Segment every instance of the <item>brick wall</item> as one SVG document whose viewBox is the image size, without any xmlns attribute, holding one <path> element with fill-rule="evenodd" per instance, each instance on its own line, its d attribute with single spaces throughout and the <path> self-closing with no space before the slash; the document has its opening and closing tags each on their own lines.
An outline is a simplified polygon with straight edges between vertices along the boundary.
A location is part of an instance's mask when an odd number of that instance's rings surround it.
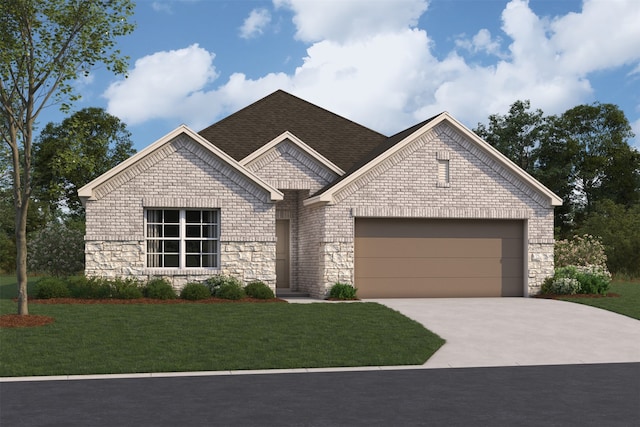
<svg viewBox="0 0 640 427">
<path fill-rule="evenodd" d="M 353 284 L 353 242 L 355 217 L 395 217 L 521 219 L 525 223 L 528 252 L 528 294 L 538 293 L 542 280 L 553 272 L 553 209 L 547 200 L 510 171 L 501 165 L 452 127 L 443 123 L 409 144 L 365 175 L 343 189 L 335 195 L 336 204 L 323 207 L 323 221 L 326 232 L 320 247 L 324 271 L 318 292 L 325 291 L 339 278 L 345 278 Z M 448 187 L 438 183 L 438 158 L 448 157 L 450 168 L 450 181 Z"/>
<path fill-rule="evenodd" d="M 144 278 L 151 276 L 170 277 L 178 288 L 189 280 L 202 280 L 216 273 L 232 274 L 246 281 L 258 279 L 275 287 L 275 204 L 270 201 L 268 192 L 234 170 L 188 137 L 181 135 L 103 184 L 95 190 L 96 200 L 87 201 L 86 274 L 93 276 L 133 276 Z M 220 208 L 220 269 L 150 269 L 145 267 L 144 208 Z"/>
</svg>

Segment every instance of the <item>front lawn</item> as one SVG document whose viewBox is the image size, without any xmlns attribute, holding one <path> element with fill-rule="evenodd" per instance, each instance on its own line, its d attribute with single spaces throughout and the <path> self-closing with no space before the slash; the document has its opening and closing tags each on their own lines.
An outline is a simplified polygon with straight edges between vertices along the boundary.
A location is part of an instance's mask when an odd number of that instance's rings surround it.
<svg viewBox="0 0 640 427">
<path fill-rule="evenodd" d="M 128 305 L 42 304 L 31 303 L 29 313 L 54 317 L 55 323 L 43 327 L 0 329 L 0 376 L 17 376 L 225 370 L 422 364 L 444 343 L 442 339 L 397 312 L 375 303 L 318 303 L 314 304 L 252 303 L 154 305 L 136 304 Z M 0 314 L 16 313 L 16 303 L 3 298 L 0 302 Z"/>
<path fill-rule="evenodd" d="M 564 300 L 589 305 L 628 316 L 640 320 L 640 281 L 627 282 L 621 281 L 613 281 L 608 292 L 619 294 L 620 297 L 587 298 L 563 297 L 560 299 Z"/>
</svg>

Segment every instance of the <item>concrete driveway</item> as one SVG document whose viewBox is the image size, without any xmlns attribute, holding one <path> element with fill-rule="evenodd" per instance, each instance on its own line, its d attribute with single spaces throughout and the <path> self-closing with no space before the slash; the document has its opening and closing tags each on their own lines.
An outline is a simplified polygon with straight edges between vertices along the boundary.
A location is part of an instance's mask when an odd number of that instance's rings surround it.
<svg viewBox="0 0 640 427">
<path fill-rule="evenodd" d="M 603 363 L 640 362 L 640 320 L 584 305 L 554 300 L 530 298 L 467 298 L 453 299 L 443 298 L 439 299 L 370 299 L 400 312 L 406 316 L 417 321 L 446 340 L 446 344 L 425 363 L 424 368 L 469 367 Z"/>
</svg>

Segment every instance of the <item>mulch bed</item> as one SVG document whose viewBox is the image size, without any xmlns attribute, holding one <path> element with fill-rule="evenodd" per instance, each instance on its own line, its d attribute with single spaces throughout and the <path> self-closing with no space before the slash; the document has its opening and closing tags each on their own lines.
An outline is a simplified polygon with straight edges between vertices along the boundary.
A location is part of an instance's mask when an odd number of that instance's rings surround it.
<svg viewBox="0 0 640 427">
<path fill-rule="evenodd" d="M 35 315 L 4 314 L 0 316 L 0 328 L 16 328 L 29 327 L 42 326 L 47 325 L 53 323 L 55 319 L 49 316 Z"/>
<path fill-rule="evenodd" d="M 596 294 L 579 294 L 569 295 L 547 294 L 541 294 L 534 296 L 535 298 L 550 299 L 576 298 L 607 298 L 612 297 L 614 298 L 622 296 L 616 293 L 607 293 L 606 295 Z"/>
<path fill-rule="evenodd" d="M 29 303 L 40 304 L 207 304 L 230 303 L 259 303 L 288 302 L 280 298 L 268 299 L 259 299 L 247 297 L 239 300 L 233 300 L 217 298 L 210 298 L 201 300 L 169 299 L 164 300 L 147 298 L 125 299 L 91 299 L 69 298 L 34 299 L 29 299 Z"/>
<path fill-rule="evenodd" d="M 164 300 L 147 298 L 133 299 L 89 299 L 67 298 L 37 299 L 29 299 L 29 304 L 165 304 L 204 304 L 237 303 L 287 303 L 287 301 L 278 298 L 270 299 L 259 299 L 247 297 L 239 300 L 232 300 L 216 298 L 211 298 L 195 301 L 180 299 Z M 0 328 L 9 328 L 28 327 L 43 326 L 53 323 L 55 319 L 51 317 L 39 315 L 28 315 L 6 314 L 0 316 Z"/>
</svg>

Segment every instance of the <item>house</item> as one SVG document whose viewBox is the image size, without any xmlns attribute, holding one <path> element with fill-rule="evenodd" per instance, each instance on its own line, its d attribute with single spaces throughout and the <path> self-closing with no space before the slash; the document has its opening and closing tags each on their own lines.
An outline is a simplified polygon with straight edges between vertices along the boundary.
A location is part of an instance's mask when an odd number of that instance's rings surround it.
<svg viewBox="0 0 640 427">
<path fill-rule="evenodd" d="M 336 281 L 355 284 L 360 297 L 420 297 L 527 296 L 537 293 L 543 280 L 553 273 L 553 210 L 562 200 L 445 112 L 394 135 L 387 137 L 287 93 L 277 91 L 197 133 L 182 125 L 78 191 L 86 209 L 86 274 L 90 276 L 168 277 L 176 288 L 220 273 L 233 275 L 244 281 L 261 280 L 273 288 L 302 291 L 320 299 Z"/>
</svg>

